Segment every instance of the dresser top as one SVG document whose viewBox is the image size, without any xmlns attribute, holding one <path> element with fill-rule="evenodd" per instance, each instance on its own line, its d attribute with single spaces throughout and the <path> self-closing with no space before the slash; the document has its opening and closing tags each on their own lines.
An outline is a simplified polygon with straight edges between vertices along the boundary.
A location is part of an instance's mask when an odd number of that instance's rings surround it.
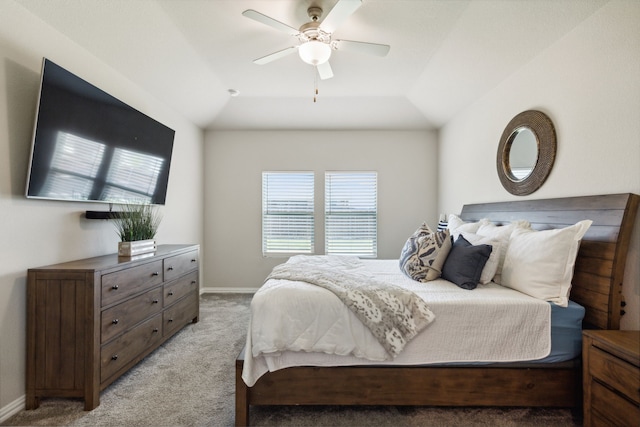
<svg viewBox="0 0 640 427">
<path fill-rule="evenodd" d="M 30 268 L 29 271 L 33 272 L 51 270 L 80 271 L 90 272 L 118 267 L 118 268 L 129 267 L 174 255 L 199 249 L 199 245 L 190 244 L 179 245 L 175 244 L 159 245 L 154 253 L 130 257 L 119 257 L 117 253 L 66 262 L 35 268 Z"/>
<path fill-rule="evenodd" d="M 640 331 L 614 330 L 586 330 L 582 333 L 593 340 L 593 345 L 622 359 L 637 366 L 640 366 Z"/>
</svg>

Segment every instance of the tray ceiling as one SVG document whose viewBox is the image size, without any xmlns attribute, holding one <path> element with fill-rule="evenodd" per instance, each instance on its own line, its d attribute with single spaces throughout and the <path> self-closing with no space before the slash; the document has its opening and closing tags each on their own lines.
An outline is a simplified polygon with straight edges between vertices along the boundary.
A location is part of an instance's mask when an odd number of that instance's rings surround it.
<svg viewBox="0 0 640 427">
<path fill-rule="evenodd" d="M 204 129 L 433 129 L 441 126 L 585 20 L 607 1 L 589 0 L 532 1 L 472 0 L 368 0 L 334 33 L 337 38 L 388 44 L 392 47 L 386 58 L 373 57 L 351 52 L 335 51 L 330 59 L 335 78 L 319 81 L 319 99 L 313 103 L 314 70 L 294 54 L 263 66 L 254 64 L 251 60 L 296 44 L 295 38 L 242 16 L 242 10 L 253 9 L 296 28 L 308 20 L 306 10 L 312 4 L 329 11 L 337 0 L 55 0 L 15 0 L 21 5 L 147 91 Z M 238 89 L 240 96 L 230 97 L 228 89 Z"/>
</svg>

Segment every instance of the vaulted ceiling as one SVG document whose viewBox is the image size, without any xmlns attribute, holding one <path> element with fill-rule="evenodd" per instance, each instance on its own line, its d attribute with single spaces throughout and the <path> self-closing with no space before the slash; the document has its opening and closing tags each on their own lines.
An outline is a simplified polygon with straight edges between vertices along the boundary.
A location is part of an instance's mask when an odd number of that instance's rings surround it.
<svg viewBox="0 0 640 427">
<path fill-rule="evenodd" d="M 299 43 L 296 38 L 243 16 L 243 10 L 253 9 L 295 28 L 309 21 L 307 10 L 311 5 L 322 7 L 325 17 L 337 0 L 14 0 L 31 12 L 203 129 L 425 129 L 438 128 L 569 32 L 605 4 L 605 0 L 366 0 L 334 33 L 335 38 L 386 44 L 391 46 L 389 54 L 383 58 L 339 50 L 334 51 L 330 61 L 335 77 L 318 81 L 318 98 L 314 103 L 315 70 L 294 54 L 264 65 L 255 65 L 252 60 Z M 239 90 L 239 96 L 231 97 L 228 89 Z"/>
</svg>

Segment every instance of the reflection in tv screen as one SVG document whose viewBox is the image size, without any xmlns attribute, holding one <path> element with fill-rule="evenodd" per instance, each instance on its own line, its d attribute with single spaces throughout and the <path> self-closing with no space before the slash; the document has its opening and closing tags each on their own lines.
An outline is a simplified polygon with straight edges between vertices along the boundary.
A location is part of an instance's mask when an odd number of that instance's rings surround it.
<svg viewBox="0 0 640 427">
<path fill-rule="evenodd" d="M 44 59 L 41 89 L 33 141 L 31 162 L 27 186 L 27 197 L 61 200 L 90 201 L 113 203 L 165 204 L 174 135 L 174 131 L 115 98 L 50 61 Z"/>
</svg>

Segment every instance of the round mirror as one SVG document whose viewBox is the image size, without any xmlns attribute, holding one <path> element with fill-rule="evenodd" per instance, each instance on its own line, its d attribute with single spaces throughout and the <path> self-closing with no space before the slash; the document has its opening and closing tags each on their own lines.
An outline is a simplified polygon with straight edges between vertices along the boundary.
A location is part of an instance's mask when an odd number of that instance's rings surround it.
<svg viewBox="0 0 640 427">
<path fill-rule="evenodd" d="M 533 110 L 529 110 L 515 116 L 509 123 L 502 134 L 497 154 L 497 171 L 503 187 L 512 194 L 519 195 L 525 195 L 533 193 L 542 185 L 548 176 L 554 163 L 556 150 L 556 139 L 555 130 L 551 121 L 543 112 Z"/>
</svg>

